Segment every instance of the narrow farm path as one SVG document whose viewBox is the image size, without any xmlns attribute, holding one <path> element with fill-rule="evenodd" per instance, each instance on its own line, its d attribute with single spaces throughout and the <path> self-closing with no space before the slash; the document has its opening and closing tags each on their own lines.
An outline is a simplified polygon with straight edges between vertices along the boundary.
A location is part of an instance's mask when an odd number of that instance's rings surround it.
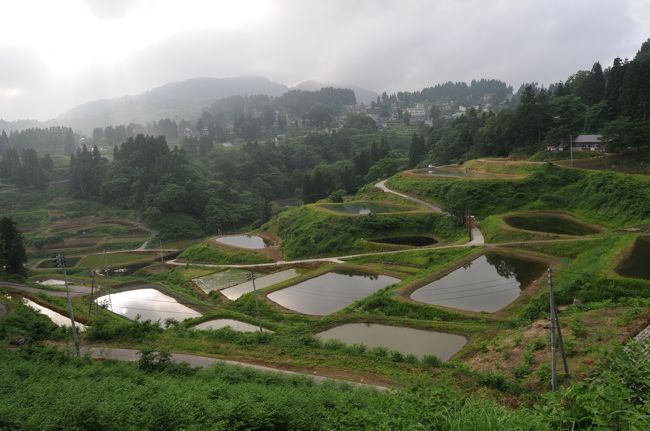
<svg viewBox="0 0 650 431">
<path fill-rule="evenodd" d="M 32 287 L 26 286 L 22 284 L 6 282 L 0 282 L 0 287 L 3 287 L 24 292 L 36 294 L 42 293 L 54 297 L 66 297 L 66 293 L 65 290 L 55 290 L 43 289 Z M 70 285 L 70 296 L 75 297 L 87 295 L 91 293 L 91 288 L 86 286 Z"/>
</svg>

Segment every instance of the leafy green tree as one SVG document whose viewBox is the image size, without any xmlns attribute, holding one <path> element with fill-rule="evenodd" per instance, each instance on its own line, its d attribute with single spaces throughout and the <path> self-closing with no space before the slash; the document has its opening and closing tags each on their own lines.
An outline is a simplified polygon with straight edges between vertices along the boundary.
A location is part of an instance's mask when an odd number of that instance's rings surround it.
<svg viewBox="0 0 650 431">
<path fill-rule="evenodd" d="M 602 131 L 603 138 L 607 140 L 611 149 L 617 151 L 624 151 L 629 148 L 634 148 L 639 151 L 650 142 L 650 124 L 647 122 L 638 121 L 627 118 L 619 118 L 606 124 Z"/>
<path fill-rule="evenodd" d="M 423 159 L 426 153 L 426 145 L 424 137 L 415 133 L 412 136 L 411 143 L 409 148 L 408 159 L 409 159 L 408 166 L 410 168 L 416 167 L 419 162 Z"/>
<path fill-rule="evenodd" d="M 0 248 L 0 262 L 3 262 L 5 266 L 4 271 L 9 274 L 24 274 L 25 270 L 24 265 L 27 259 L 22 236 L 18 230 L 14 221 L 10 218 L 5 217 L 0 220 L 0 244 L 2 244 L 2 248 Z"/>
</svg>

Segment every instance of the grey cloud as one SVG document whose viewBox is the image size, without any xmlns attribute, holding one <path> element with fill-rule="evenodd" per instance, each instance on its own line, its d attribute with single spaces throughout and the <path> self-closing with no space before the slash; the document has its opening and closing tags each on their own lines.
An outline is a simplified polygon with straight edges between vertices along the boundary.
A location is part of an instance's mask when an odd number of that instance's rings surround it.
<svg viewBox="0 0 650 431">
<path fill-rule="evenodd" d="M 108 20 L 121 18 L 125 15 L 137 0 L 85 0 L 86 5 L 93 13 L 97 17 L 101 19 L 106 19 Z"/>
<path fill-rule="evenodd" d="M 523 82 L 535 81 L 546 84 L 565 79 L 579 69 L 588 69 L 597 60 L 607 67 L 615 56 L 632 56 L 642 41 L 637 39 L 641 27 L 650 28 L 650 24 L 630 15 L 630 1 L 605 0 L 545 1 L 502 0 L 490 2 L 475 0 L 336 1 L 310 2 L 294 0 L 279 0 L 272 3 L 273 17 L 233 30 L 203 30 L 176 34 L 132 56 L 122 63 L 111 68 L 97 66 L 76 79 L 74 83 L 44 85 L 38 72 L 33 77 L 40 94 L 59 99 L 47 103 L 47 116 L 52 117 L 80 102 L 138 92 L 168 82 L 203 76 L 222 77 L 244 75 L 260 75 L 290 85 L 309 79 L 316 79 L 360 85 L 378 91 L 414 90 L 448 80 L 463 81 L 484 77 L 501 79 L 516 87 Z M 30 93 L 32 98 L 2 109 L 0 117 L 31 116 L 42 115 L 45 110 L 34 93 Z"/>
</svg>

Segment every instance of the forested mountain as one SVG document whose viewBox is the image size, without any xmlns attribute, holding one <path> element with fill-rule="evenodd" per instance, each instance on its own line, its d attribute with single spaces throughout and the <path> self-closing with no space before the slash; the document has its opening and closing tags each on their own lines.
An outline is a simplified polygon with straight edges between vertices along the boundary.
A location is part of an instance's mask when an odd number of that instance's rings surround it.
<svg viewBox="0 0 650 431">
<path fill-rule="evenodd" d="M 13 131 L 8 134 L 3 130 L 0 130 L 0 155 L 9 148 L 13 148 L 17 150 L 32 149 L 39 150 L 64 152 L 69 154 L 74 151 L 76 147 L 74 134 L 71 128 L 65 127 L 51 127 L 47 128 L 31 128 L 19 131 Z"/>
<path fill-rule="evenodd" d="M 89 133 L 93 128 L 120 124 L 139 123 L 143 124 L 164 118 L 181 119 L 197 119 L 203 108 L 219 99 L 237 95 L 265 94 L 271 96 L 278 96 L 286 92 L 287 87 L 262 77 L 236 77 L 234 78 L 198 78 L 167 84 L 133 96 L 126 96 L 121 98 L 100 100 L 86 103 L 71 109 L 54 120 L 58 124 L 64 124 Z"/>
<path fill-rule="evenodd" d="M 494 112 L 481 112 L 471 109 L 463 116 L 450 122 L 437 122 L 428 134 L 426 149 L 416 161 L 437 164 L 456 162 L 482 156 L 507 156 L 514 153 L 529 154 L 542 150 L 546 145 L 555 145 L 579 134 L 602 134 L 610 143 L 610 151 L 621 151 L 648 146 L 650 138 L 650 40 L 644 43 L 633 60 L 615 59 L 612 65 L 604 70 L 599 63 L 595 63 L 590 71 L 577 71 L 565 81 L 554 84 L 547 89 L 534 85 L 527 85 L 521 91 L 519 104 L 514 108 L 509 108 Z M 444 86 L 435 91 L 441 92 Z"/>
<path fill-rule="evenodd" d="M 308 91 L 317 91 L 323 88 L 332 87 L 346 89 L 350 89 L 354 92 L 357 102 L 360 103 L 369 104 L 376 99 L 380 95 L 376 92 L 359 86 L 342 83 L 335 83 L 327 81 L 308 80 L 301 82 L 291 89 L 294 89 Z"/>
</svg>

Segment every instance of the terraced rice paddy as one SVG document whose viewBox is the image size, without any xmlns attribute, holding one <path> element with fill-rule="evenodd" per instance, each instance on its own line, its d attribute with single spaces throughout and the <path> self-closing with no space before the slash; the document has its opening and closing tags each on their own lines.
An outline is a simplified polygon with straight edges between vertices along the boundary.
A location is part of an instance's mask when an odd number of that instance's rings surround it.
<svg viewBox="0 0 650 431">
<path fill-rule="evenodd" d="M 263 289 L 295 277 L 299 274 L 294 268 L 262 276 L 255 280 L 255 289 Z M 229 299 L 235 301 L 243 295 L 247 293 L 253 292 L 253 281 L 247 281 L 245 282 L 222 290 L 221 293 L 225 295 Z"/>
<path fill-rule="evenodd" d="M 464 310 L 479 312 L 495 312 L 508 305 L 518 298 L 524 288 L 531 282 L 543 274 L 546 265 L 532 261 L 494 253 L 488 253 L 477 258 L 471 262 L 436 280 L 416 290 L 411 296 L 413 300 L 429 304 Z"/>
<path fill-rule="evenodd" d="M 268 298 L 286 308 L 300 313 L 312 315 L 325 315 L 333 313 L 383 288 L 401 281 L 396 278 L 383 275 L 357 274 L 348 274 L 340 272 L 329 272 L 319 276 L 271 293 Z"/>
<path fill-rule="evenodd" d="M 197 278 L 193 280 L 204 292 L 209 293 L 212 291 L 225 289 L 234 286 L 244 283 L 248 280 L 249 271 L 238 269 L 226 269 L 226 270 L 214 273 L 203 277 Z M 254 272 L 255 277 L 260 277 L 264 274 Z"/>
<path fill-rule="evenodd" d="M 533 213 L 529 214 L 521 213 L 515 215 L 507 216 L 503 218 L 506 223 L 514 228 L 527 230 L 565 235 L 580 236 L 588 235 L 598 233 L 598 230 L 579 221 L 569 216 L 559 214 L 541 213 Z"/>
<path fill-rule="evenodd" d="M 414 355 L 420 358 L 427 355 L 433 355 L 442 360 L 447 360 L 460 350 L 467 342 L 466 338 L 458 335 L 403 327 L 361 323 L 339 325 L 316 335 L 323 340 L 338 340 L 347 344 L 360 344 L 372 348 L 381 347 L 399 352 L 406 355 Z"/>
</svg>

